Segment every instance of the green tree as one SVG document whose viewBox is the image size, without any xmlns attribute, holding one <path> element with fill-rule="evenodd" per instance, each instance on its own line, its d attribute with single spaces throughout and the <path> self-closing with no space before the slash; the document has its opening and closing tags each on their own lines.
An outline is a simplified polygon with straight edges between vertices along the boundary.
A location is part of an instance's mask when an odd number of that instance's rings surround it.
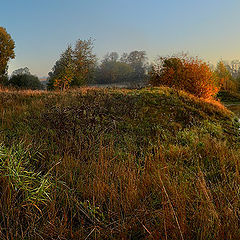
<svg viewBox="0 0 240 240">
<path fill-rule="evenodd" d="M 115 52 L 113 52 L 106 55 L 105 56 L 102 61 L 100 65 L 97 69 L 96 72 L 96 80 L 95 78 L 96 83 L 104 84 L 113 83 L 120 83 L 127 82 L 129 81 L 131 77 L 133 72 L 133 68 L 128 64 L 124 62 L 119 61 L 119 55 Z"/>
<path fill-rule="evenodd" d="M 129 53 L 130 54 L 124 53 L 122 55 L 120 61 L 128 64 L 132 67 L 133 71 L 129 81 L 134 82 L 141 82 L 146 80 L 146 73 L 148 68 L 146 52 L 144 51 L 133 51 Z"/>
<path fill-rule="evenodd" d="M 217 77 L 219 83 L 221 87 L 221 90 L 232 91 L 237 91 L 238 89 L 238 85 L 236 81 L 233 78 L 230 71 L 230 67 L 226 65 L 223 61 L 219 61 L 216 68 L 215 73 Z"/>
<path fill-rule="evenodd" d="M 6 84 L 7 76 L 8 64 L 9 60 L 15 58 L 14 47 L 15 49 L 15 43 L 12 39 L 10 35 L 11 34 L 8 34 L 5 28 L 1 27 L 0 28 L 0 83 L 4 84 L 5 82 Z"/>
<path fill-rule="evenodd" d="M 93 52 L 93 42 L 91 38 L 87 40 L 80 40 L 80 39 L 76 42 L 75 47 L 73 51 L 73 60 L 75 73 L 73 78 L 72 85 L 79 86 L 89 83 L 93 80 L 94 76 L 94 70 L 96 66 L 96 62 L 97 62 L 96 56 Z"/>
<path fill-rule="evenodd" d="M 91 39 L 87 40 L 78 40 L 73 48 L 70 44 L 67 48 L 61 55 L 59 60 L 57 60 L 51 72 L 49 72 L 49 78 L 48 89 L 59 89 L 63 90 L 71 86 L 80 86 L 91 82 L 94 76 L 94 71 L 96 63 L 96 55 L 92 53 L 93 45 L 92 40 Z"/>
<path fill-rule="evenodd" d="M 105 63 L 110 62 L 117 62 L 119 58 L 119 54 L 116 52 L 113 52 L 106 54 L 103 59 L 102 62 L 104 63 L 107 62 Z"/>
<path fill-rule="evenodd" d="M 27 74 L 26 73 L 22 74 L 12 75 L 8 82 L 8 85 L 18 88 L 23 89 L 27 89 L 38 90 L 43 89 L 43 87 L 40 81 L 37 76 L 31 75 L 33 74 Z"/>
<path fill-rule="evenodd" d="M 12 73 L 12 77 L 14 75 L 21 75 L 26 74 L 31 75 L 30 71 L 28 67 L 24 67 L 26 68 L 21 68 L 13 71 Z"/>
<path fill-rule="evenodd" d="M 57 89 L 64 90 L 68 88 L 70 86 L 74 76 L 75 72 L 75 68 L 73 60 L 73 51 L 71 46 L 69 45 L 66 50 L 62 53 L 59 60 L 57 61 L 49 74 L 48 83 L 48 89 Z"/>
</svg>

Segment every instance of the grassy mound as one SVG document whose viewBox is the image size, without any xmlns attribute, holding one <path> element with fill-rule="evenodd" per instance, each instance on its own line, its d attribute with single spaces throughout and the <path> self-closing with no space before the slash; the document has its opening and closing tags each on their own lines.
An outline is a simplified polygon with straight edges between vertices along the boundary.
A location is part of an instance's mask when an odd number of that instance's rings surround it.
<svg viewBox="0 0 240 240">
<path fill-rule="evenodd" d="M 240 158 L 239 145 L 239 124 L 232 114 L 218 102 L 202 100 L 186 93 L 168 88 L 157 88 L 136 90 L 82 89 L 63 93 L 53 92 L 0 92 L 1 131 L 0 140 L 2 144 L 0 150 L 1 155 L 0 168 L 2 173 L 0 180 L 0 221 L 1 237 L 17 239 L 83 239 L 87 238 L 108 239 L 234 239 L 240 238 L 239 225 L 240 198 L 239 193 L 239 162 Z"/>
</svg>

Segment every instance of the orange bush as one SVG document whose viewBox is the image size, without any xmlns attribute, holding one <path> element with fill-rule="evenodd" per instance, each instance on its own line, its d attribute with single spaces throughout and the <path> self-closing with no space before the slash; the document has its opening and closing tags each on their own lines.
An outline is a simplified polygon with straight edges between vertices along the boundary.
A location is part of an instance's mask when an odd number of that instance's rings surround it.
<svg viewBox="0 0 240 240">
<path fill-rule="evenodd" d="M 207 98 L 211 98 L 218 93 L 220 87 L 217 83 L 216 78 L 213 72 L 210 68 L 208 64 L 202 61 L 197 58 L 183 57 L 171 57 L 169 58 L 161 58 L 160 64 L 153 66 L 150 74 L 150 84 L 154 86 L 158 86 L 163 85 L 186 91 L 199 97 Z"/>
</svg>

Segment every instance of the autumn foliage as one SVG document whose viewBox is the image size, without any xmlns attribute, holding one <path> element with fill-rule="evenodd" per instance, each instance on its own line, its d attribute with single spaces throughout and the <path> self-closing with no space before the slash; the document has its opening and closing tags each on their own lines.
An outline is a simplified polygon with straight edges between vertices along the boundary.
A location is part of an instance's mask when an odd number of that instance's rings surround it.
<svg viewBox="0 0 240 240">
<path fill-rule="evenodd" d="M 69 88 L 71 80 L 72 79 L 66 76 L 65 77 L 57 79 L 56 78 L 53 84 L 54 88 L 55 89 L 60 90 L 64 90 Z"/>
<path fill-rule="evenodd" d="M 15 47 L 15 43 L 11 37 L 9 33 L 7 33 L 6 29 L 0 26 L 0 80 L 1 84 L 5 83 L 7 79 L 7 77 L 8 63 L 10 59 L 14 59 L 15 57 L 14 49 Z"/>
<path fill-rule="evenodd" d="M 181 57 L 175 57 L 161 58 L 159 63 L 152 67 L 150 74 L 150 84 L 154 86 L 159 86 L 163 85 L 186 91 L 198 97 L 207 98 L 211 98 L 218 93 L 220 87 L 213 72 L 210 68 L 208 64 L 197 58 L 183 56 Z"/>
<path fill-rule="evenodd" d="M 228 67 L 227 66 L 223 61 L 219 61 L 216 68 L 215 73 L 221 88 L 220 90 L 222 91 L 237 92 L 239 87 L 237 81 L 232 77 L 231 72 L 230 72 Z"/>
</svg>

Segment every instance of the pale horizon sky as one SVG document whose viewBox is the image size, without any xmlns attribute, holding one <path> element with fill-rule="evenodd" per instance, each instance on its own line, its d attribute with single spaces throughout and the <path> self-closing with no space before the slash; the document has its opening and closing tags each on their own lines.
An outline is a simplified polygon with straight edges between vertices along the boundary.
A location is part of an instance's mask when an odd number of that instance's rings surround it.
<svg viewBox="0 0 240 240">
<path fill-rule="evenodd" d="M 1 1 L 0 26 L 5 27 L 16 43 L 16 58 L 10 62 L 9 73 L 21 67 L 28 67 L 32 73 L 40 77 L 47 75 L 60 55 L 66 48 L 68 44 L 74 44 L 77 39 L 94 38 L 94 51 L 99 59 L 109 52 L 115 51 L 121 53 L 136 50 L 145 50 L 149 58 L 153 59 L 159 55 L 169 55 L 181 52 L 187 52 L 191 55 L 198 56 L 214 65 L 219 59 L 228 60 L 240 59 L 240 31 L 238 31 L 240 19 L 240 0 L 168 0 L 60 0 L 23 0 Z"/>
</svg>

